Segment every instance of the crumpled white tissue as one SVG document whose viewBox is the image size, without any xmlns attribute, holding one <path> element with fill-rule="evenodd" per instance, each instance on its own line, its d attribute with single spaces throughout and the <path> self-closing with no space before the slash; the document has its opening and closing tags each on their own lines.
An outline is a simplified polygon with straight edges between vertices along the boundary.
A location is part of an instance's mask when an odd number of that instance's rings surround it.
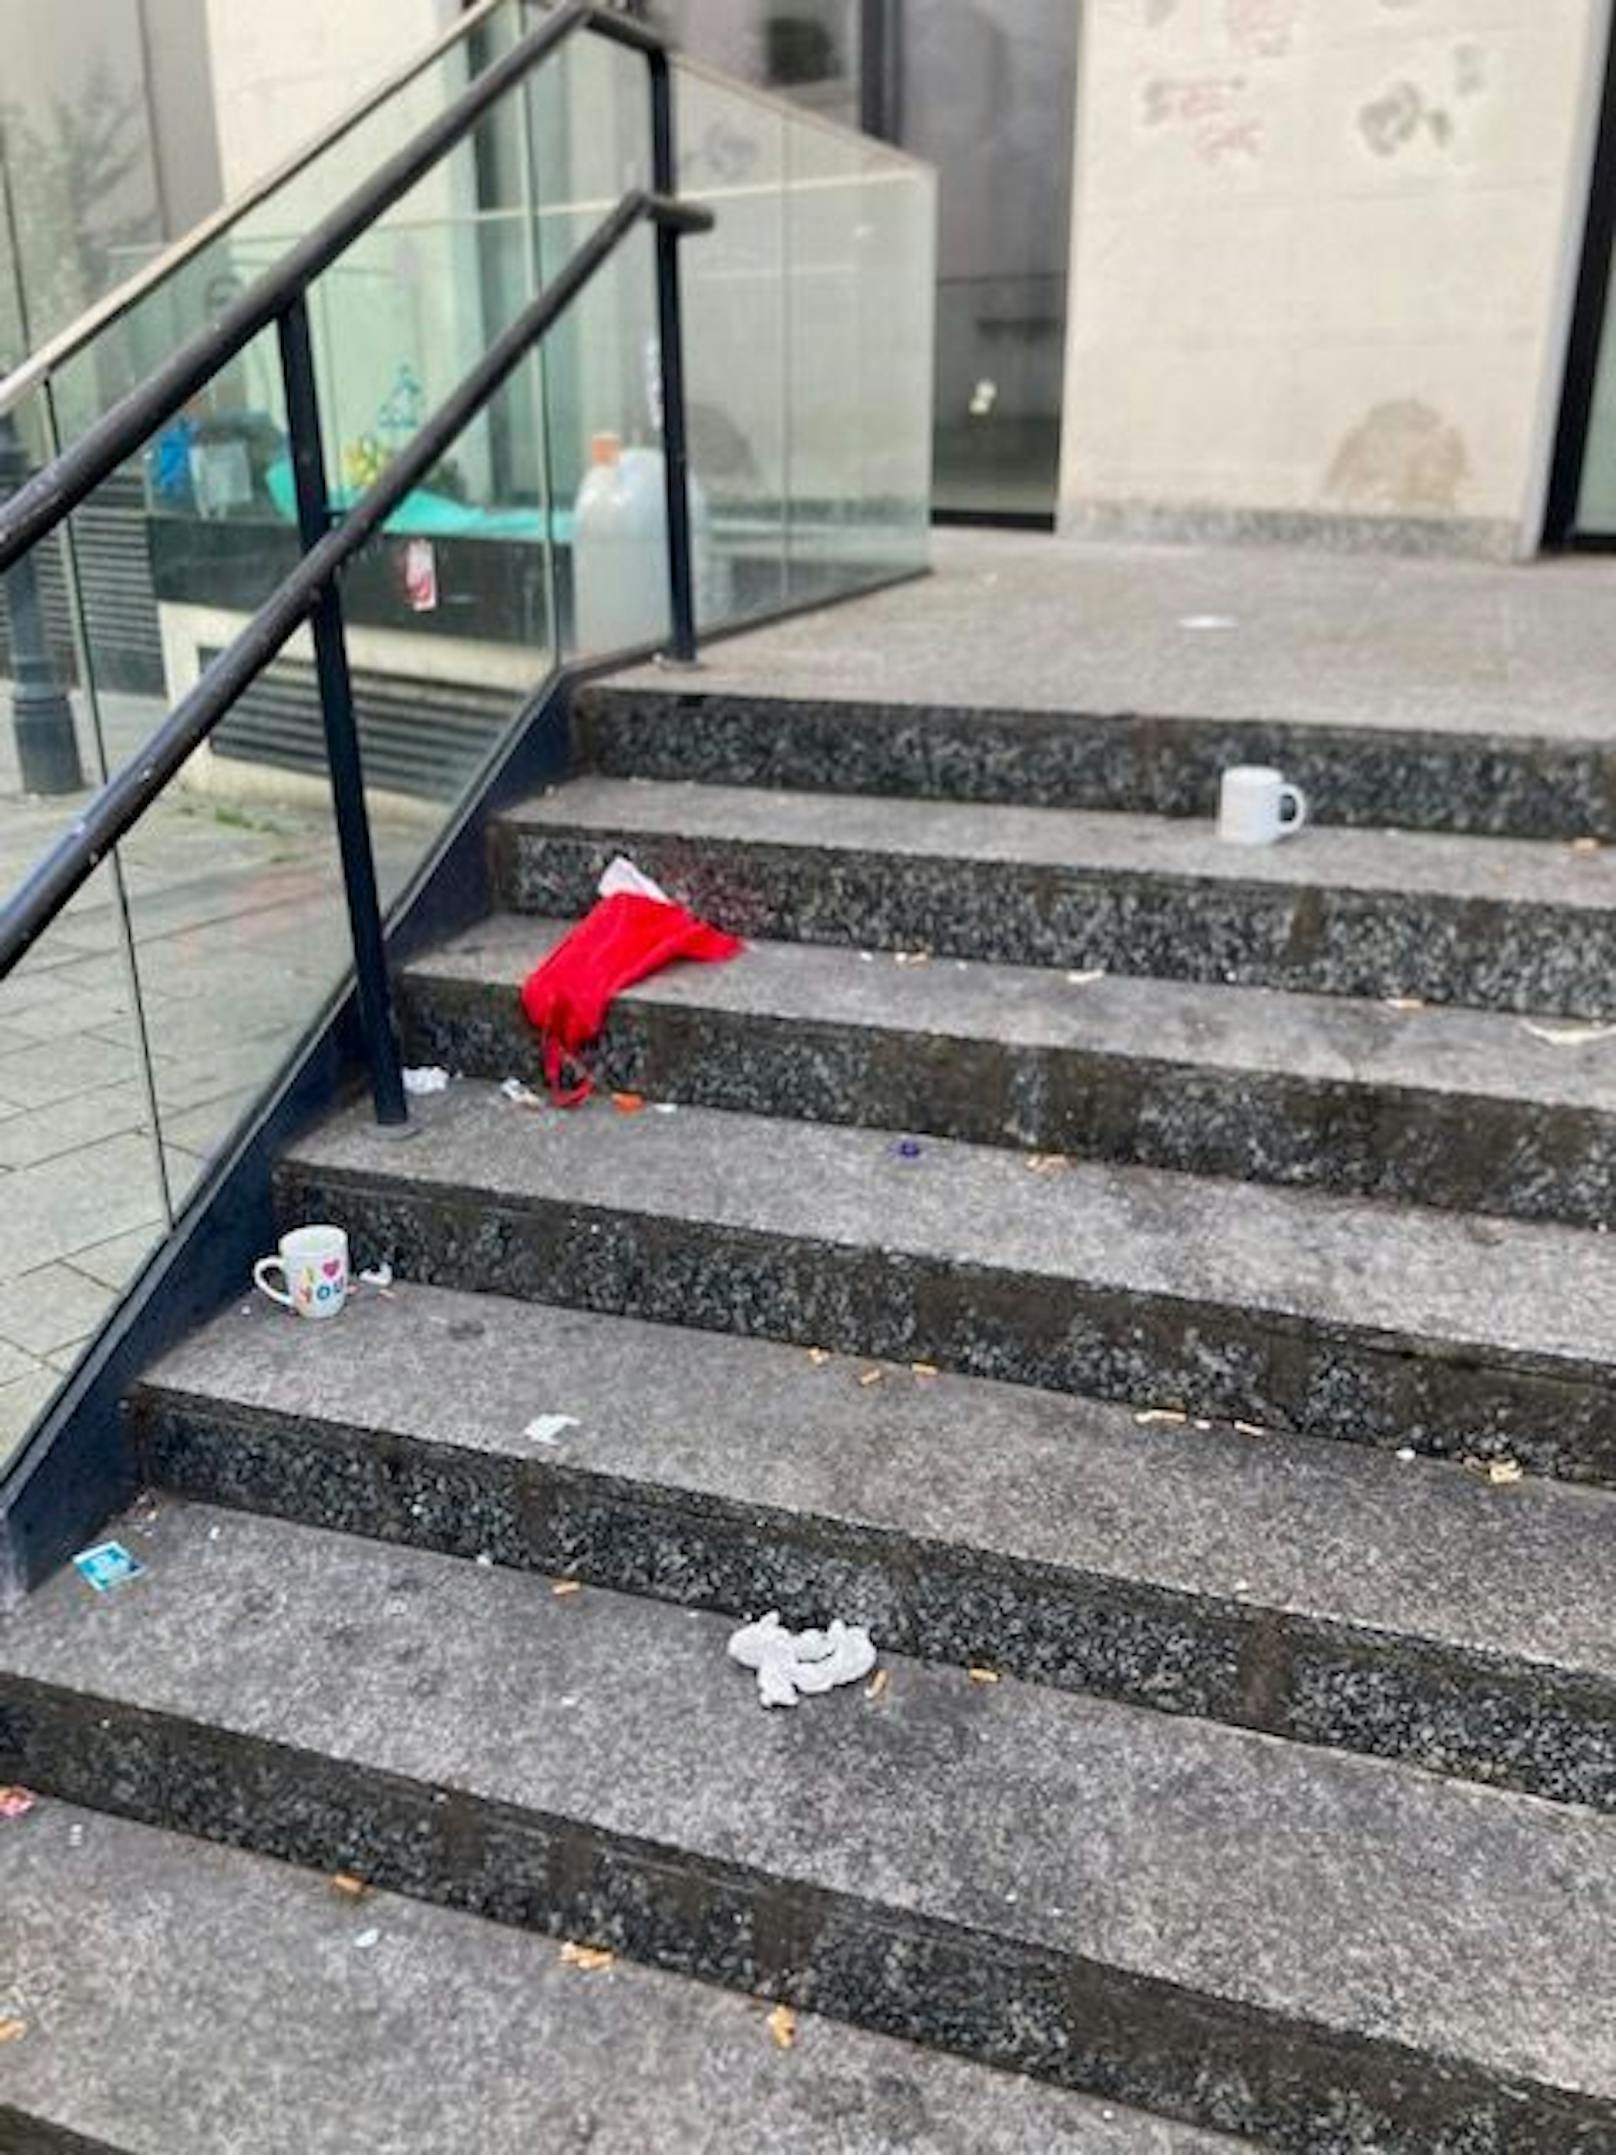
<svg viewBox="0 0 1616 2155">
<path fill-rule="evenodd" d="M 777 1610 L 734 1631 L 728 1642 L 727 1652 L 738 1664 L 756 1672 L 760 1702 L 765 1706 L 795 1707 L 800 1695 L 816 1695 L 863 1679 L 874 1667 L 878 1655 L 867 1628 L 833 1620 L 825 1630 L 811 1629 L 794 1634 L 783 1627 Z"/>
<path fill-rule="evenodd" d="M 617 895 L 634 895 L 670 903 L 667 893 L 624 855 L 616 855 L 599 877 L 597 892 L 600 897 L 607 898 Z"/>
</svg>

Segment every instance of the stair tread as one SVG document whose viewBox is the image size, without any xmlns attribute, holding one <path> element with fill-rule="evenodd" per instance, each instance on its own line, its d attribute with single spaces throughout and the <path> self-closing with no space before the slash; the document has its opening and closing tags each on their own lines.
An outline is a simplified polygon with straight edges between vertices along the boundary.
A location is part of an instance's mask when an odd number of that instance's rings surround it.
<svg viewBox="0 0 1616 2155">
<path fill-rule="evenodd" d="M 1075 1161 L 1061 1174 L 1029 1174 L 1025 1159 L 1003 1148 L 928 1138 L 918 1159 L 901 1158 L 889 1133 L 692 1108 L 624 1116 L 598 1100 L 570 1115 L 513 1108 L 494 1085 L 467 1080 L 418 1103 L 419 1135 L 403 1149 L 358 1104 L 290 1147 L 284 1165 L 332 1179 L 637 1212 L 1028 1274 L 1081 1280 L 1143 1295 L 1263 1310 L 1284 1323 L 1411 1345 L 1473 1348 L 1522 1369 L 1562 1374 L 1607 1368 L 1616 1357 L 1616 1245 L 1585 1230 L 1210 1180 L 1163 1170 Z"/>
<path fill-rule="evenodd" d="M 227 1311 L 150 1370 L 143 1391 L 308 1427 L 355 1429 L 658 1489 L 684 1509 L 706 1506 L 796 1514 L 1036 1566 L 1093 1574 L 1453 1647 L 1616 1681 L 1616 1496 L 1543 1480 L 1495 1489 L 1455 1467 L 1312 1438 L 1257 1439 L 1229 1428 L 1137 1422 L 1130 1408 L 1017 1386 L 834 1356 L 816 1365 L 797 1347 L 400 1282 L 391 1298 L 358 1298 L 311 1352 L 303 1330 L 263 1302 Z M 523 1432 L 539 1413 L 572 1414 L 577 1426 L 544 1445 Z M 885 1367 L 880 1385 L 857 1382 L 870 1367 Z"/>
<path fill-rule="evenodd" d="M 30 2023 L 8 2050 L 0 2094 L 0 2138 L 8 2113 L 85 2137 L 122 2155 L 212 2155 L 227 2144 L 263 2155 L 423 2155 L 529 2155 L 533 2149 L 589 2146 L 595 2155 L 821 2154 L 828 2115 L 837 2119 L 837 2146 L 874 2155 L 896 2131 L 920 2155 L 1017 2155 L 1028 2147 L 1094 2155 L 1234 2155 L 1245 2144 L 802 2013 L 790 2056 L 771 2041 L 759 2002 L 627 1962 L 586 1974 L 564 1965 L 553 1940 L 385 1892 L 351 1904 L 308 1870 L 49 1801 L 0 1838 L 0 1903 L 10 1966 L 28 1972 L 20 1994 L 0 1989 L 0 2005 Z"/>
<path fill-rule="evenodd" d="M 516 807 L 502 820 L 515 832 L 554 830 L 572 839 L 592 833 L 819 849 L 824 852 L 1054 868 L 1079 873 L 1142 875 L 1185 880 L 1541 904 L 1603 912 L 1616 908 L 1616 850 L 1576 854 L 1564 842 L 1315 825 L 1296 841 L 1267 848 L 1222 844 L 1209 821 L 1117 811 L 1064 809 L 585 776 Z"/>
<path fill-rule="evenodd" d="M 207 1507 L 165 1502 L 154 1520 L 121 1527 L 149 1569 L 115 1594 L 98 1598 L 68 1569 L 16 1611 L 0 1638 L 7 1689 L 75 1694 L 88 1717 L 115 1705 L 273 1745 L 294 1790 L 320 1755 L 465 1799 L 509 1806 L 711 1867 L 845 1897 L 899 1920 L 989 1934 L 1007 1949 L 1062 1954 L 1271 2017 L 1380 2041 L 1603 2102 L 1616 2093 L 1616 2032 L 1608 2008 L 1615 1973 L 1616 1825 L 1585 1811 L 1431 1778 L 1402 1768 L 1013 1682 L 979 1687 L 961 1670 L 897 1661 L 878 1703 L 852 1690 L 769 1715 L 723 1651 L 730 1621 L 593 1590 L 558 1598 L 543 1579 Z M 196 1769 L 212 1777 L 213 1734 Z M 184 1810 L 183 1776 L 164 1801 Z"/>
<path fill-rule="evenodd" d="M 835 946 L 756 940 L 748 943 L 743 964 L 676 966 L 624 991 L 635 1002 L 1090 1052 L 1224 1070 L 1262 1072 L 1329 1082 L 1417 1089 L 1607 1111 L 1616 1109 L 1616 1037 L 1566 1038 L 1580 1029 L 1560 1022 L 1560 1040 L 1545 1040 L 1515 1014 L 1441 1005 L 1394 1008 L 1383 1002 L 1264 988 L 1114 974 L 1070 980 L 1062 970 L 962 958 L 899 966 L 890 951 L 863 955 Z M 410 963 L 413 981 L 515 989 L 573 924 L 520 914 L 497 914 Z"/>
</svg>

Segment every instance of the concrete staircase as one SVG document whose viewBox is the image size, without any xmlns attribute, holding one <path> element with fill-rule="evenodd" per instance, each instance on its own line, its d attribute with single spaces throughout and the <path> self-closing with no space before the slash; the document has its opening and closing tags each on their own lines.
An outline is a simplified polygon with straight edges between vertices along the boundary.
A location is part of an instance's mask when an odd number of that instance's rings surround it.
<svg viewBox="0 0 1616 2155">
<path fill-rule="evenodd" d="M 1575 840 L 1609 823 L 1610 771 L 1590 754 L 1476 737 L 1295 729 L 1285 754 L 1334 823 L 1271 855 L 1231 854 L 1194 821 L 1218 761 L 1260 748 L 1259 729 L 740 699 L 637 687 L 589 691 L 578 716 L 582 777 L 504 821 L 495 839 L 502 912 L 402 980 L 410 1056 L 463 1073 L 402 1145 L 353 1108 L 300 1142 L 279 1170 L 285 1217 L 336 1218 L 399 1278 L 312 1334 L 259 1303 L 232 1307 L 151 1374 L 130 1407 L 154 1496 L 119 1529 L 149 1571 L 104 1602 L 59 1576 L 0 1639 L 0 1772 L 56 1799 L 0 1831 L 0 1944 L 21 1937 L 19 1991 L 52 1969 L 40 2031 L 0 2048 L 0 2145 L 211 2152 L 208 2105 L 230 2094 L 270 2148 L 1172 2151 L 1243 2145 L 1347 2155 L 1590 2155 L 1616 2147 L 1616 1256 L 1616 1044 L 1573 1037 L 1616 1008 L 1616 865 Z M 497 1088 L 535 1060 L 512 990 L 619 850 L 755 947 L 732 966 L 668 974 L 622 1000 L 603 1048 L 602 1078 L 652 1106 L 533 1112 Z M 887 1682 L 767 1716 L 722 1649 L 734 1616 L 868 1620 Z M 144 2072 L 121 2081 L 72 2067 L 125 2009 L 136 1969 Z M 794 2048 L 710 1984 L 802 2010 Z M 557 1934 L 622 1954 L 609 1972 L 559 1964 Z M 314 1872 L 354 1872 L 378 1890 L 347 1905 Z"/>
</svg>

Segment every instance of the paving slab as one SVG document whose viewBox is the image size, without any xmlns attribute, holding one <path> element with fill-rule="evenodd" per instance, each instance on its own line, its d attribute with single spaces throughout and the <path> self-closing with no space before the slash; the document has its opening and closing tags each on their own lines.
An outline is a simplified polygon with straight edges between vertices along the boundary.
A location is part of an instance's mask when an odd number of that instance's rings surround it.
<svg viewBox="0 0 1616 2155">
<path fill-rule="evenodd" d="M 32 1270 L 112 1237 L 143 1229 L 155 1234 L 163 1209 L 149 1133 L 138 1131 L 111 1137 L 16 1170 L 7 1178 L 5 1214 L 0 1229 L 0 1277 Z"/>
<path fill-rule="evenodd" d="M 108 1290 L 94 1283 L 67 1263 L 53 1263 L 5 1281 L 0 1288 L 0 1336 L 34 1353 L 45 1354 L 85 1335 L 105 1314 L 113 1299 Z"/>
<path fill-rule="evenodd" d="M 143 1088 L 132 1077 L 125 1082 L 74 1093 L 37 1108 L 17 1110 L 0 1124 L 0 1165 L 21 1169 L 69 1153 L 81 1152 L 107 1139 L 148 1127 L 149 1113 Z"/>
<path fill-rule="evenodd" d="M 41 1361 L 35 1368 L 0 1388 L 0 1468 L 6 1463 L 25 1438 L 38 1411 L 55 1392 L 60 1382 L 60 1374 L 47 1363 Z"/>
<path fill-rule="evenodd" d="M 1194 1721 L 896 1659 L 879 1700 L 853 1690 L 772 1716 L 723 1650 L 730 1621 L 587 1589 L 559 1598 L 544 1579 L 177 1503 L 124 1528 L 148 1570 L 105 1598 L 61 1573 L 12 1617 L 0 1642 L 0 1770 L 44 1791 L 565 1934 L 1006 2065 L 1299 2150 L 1336 2142 L 1388 2152 L 1594 2150 L 1616 2127 L 1616 1825 L 1590 1814 Z"/>
<path fill-rule="evenodd" d="M 774 1605 L 795 1625 L 819 1623 L 832 1608 L 868 1624 L 894 1650 L 1007 1671 L 1616 1810 L 1616 1497 L 1542 1482 L 1496 1487 L 1458 1469 L 1315 1440 L 1254 1434 L 1031 1389 L 398 1281 L 386 1295 L 361 1289 L 338 1322 L 311 1329 L 256 1297 L 231 1306 L 147 1374 L 135 1401 L 144 1470 L 153 1483 L 188 1496 L 751 1616 Z M 527 1433 L 542 1415 L 563 1417 L 553 1433 Z"/>
<path fill-rule="evenodd" d="M 104 1287 L 121 1292 L 154 1247 L 160 1235 L 155 1218 L 152 1223 L 75 1249 L 70 1260 L 72 1268 Z"/>
</svg>

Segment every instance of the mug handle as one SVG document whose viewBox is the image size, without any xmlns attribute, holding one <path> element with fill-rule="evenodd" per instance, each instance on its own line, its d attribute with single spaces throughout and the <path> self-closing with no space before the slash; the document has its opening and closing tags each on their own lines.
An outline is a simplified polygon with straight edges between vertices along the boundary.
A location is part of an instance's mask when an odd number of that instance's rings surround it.
<svg viewBox="0 0 1616 2155">
<path fill-rule="evenodd" d="M 1285 836 L 1292 836 L 1302 830 L 1307 823 L 1309 811 L 1307 797 L 1298 786 L 1287 782 L 1280 787 L 1279 797 L 1281 834 Z M 1287 816 L 1284 812 L 1288 803 L 1291 812 Z"/>
<path fill-rule="evenodd" d="M 272 1269 L 280 1272 L 283 1282 L 286 1278 L 285 1266 L 279 1255 L 273 1254 L 259 1259 L 253 1266 L 253 1279 L 255 1286 L 273 1301 L 289 1309 L 293 1307 L 290 1291 L 279 1291 L 268 1283 L 265 1274 Z"/>
</svg>

